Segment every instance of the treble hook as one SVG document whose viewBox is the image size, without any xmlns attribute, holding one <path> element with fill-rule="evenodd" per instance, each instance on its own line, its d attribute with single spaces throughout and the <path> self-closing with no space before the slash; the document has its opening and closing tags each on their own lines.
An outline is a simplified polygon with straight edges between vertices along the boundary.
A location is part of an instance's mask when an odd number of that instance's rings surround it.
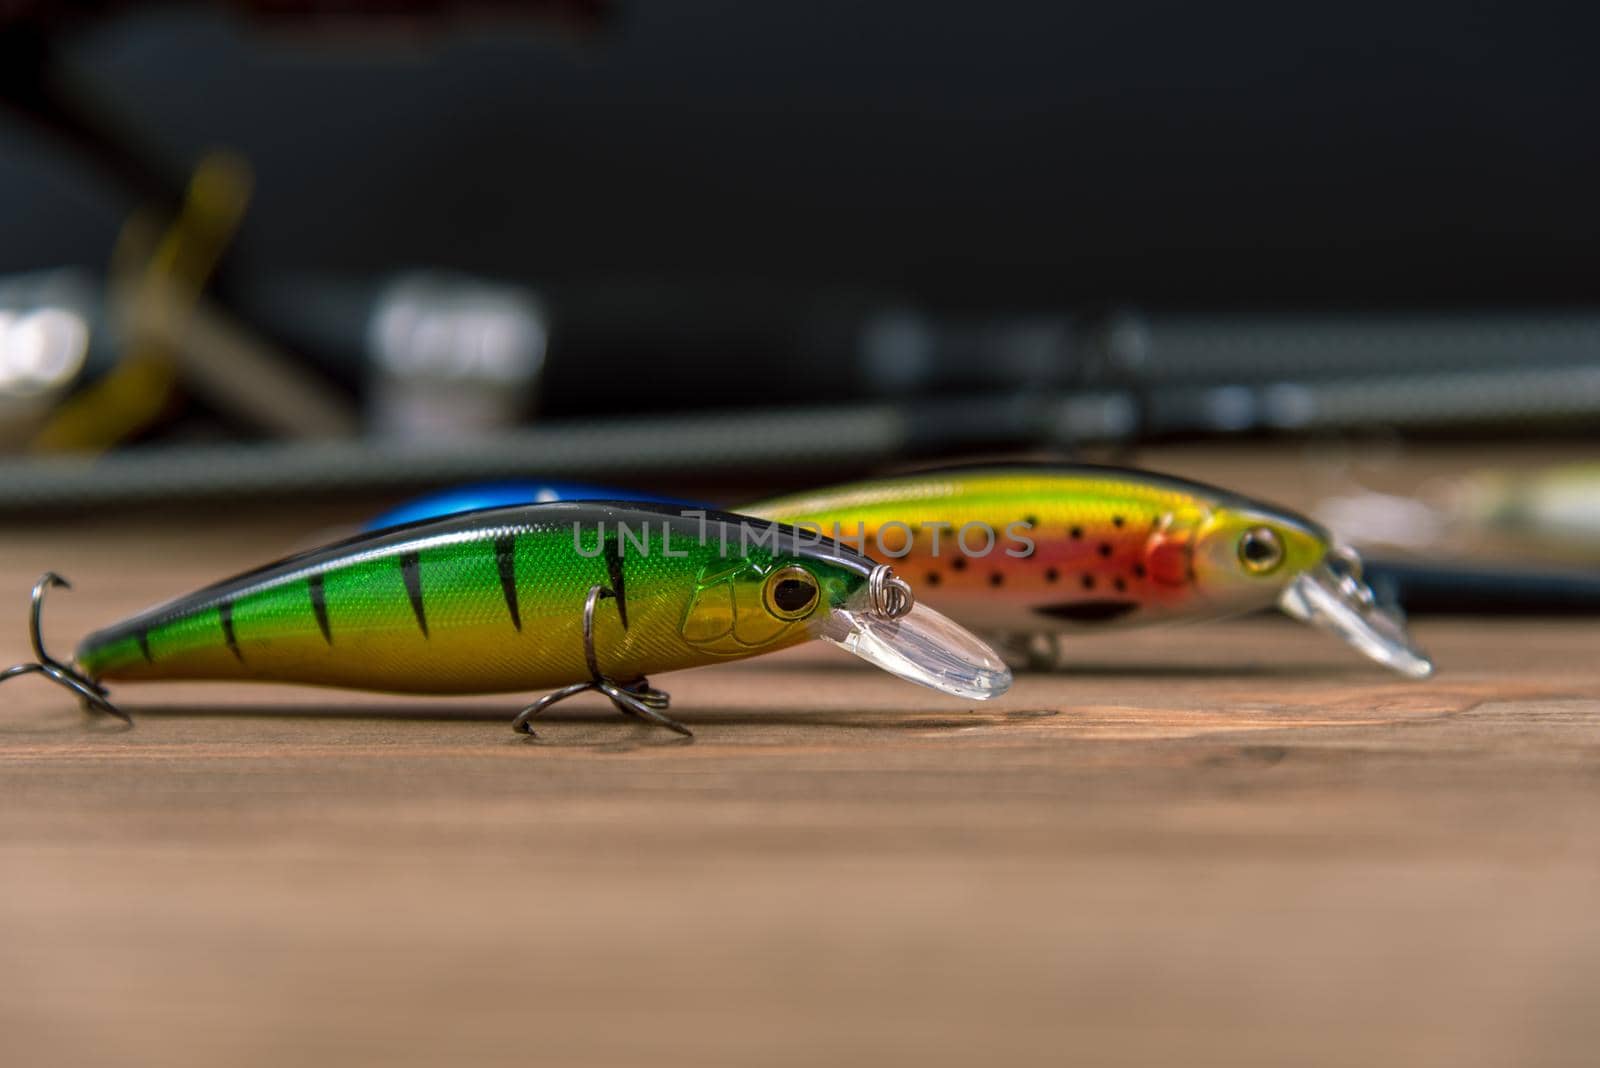
<svg viewBox="0 0 1600 1068">
<path fill-rule="evenodd" d="M 663 714 L 671 699 L 666 692 L 654 689 L 643 675 L 627 683 L 620 683 L 602 674 L 599 668 L 594 642 L 594 617 L 599 600 L 617 595 L 610 589 L 596 583 L 589 589 L 585 602 L 582 627 L 585 659 L 591 677 L 589 681 L 573 684 L 550 693 L 523 709 L 514 719 L 512 725 L 514 730 L 537 738 L 530 721 L 554 704 L 582 692 L 593 690 L 604 694 L 623 713 L 669 729 L 691 738 L 694 733 L 683 724 Z"/>
<path fill-rule="evenodd" d="M 41 630 L 42 606 L 46 590 L 53 587 L 72 588 L 68 581 L 54 572 L 45 572 L 35 584 L 32 591 L 29 629 L 30 643 L 37 660 L 15 665 L 0 672 L 0 683 L 26 674 L 40 674 L 77 695 L 89 706 L 116 717 L 132 727 L 132 718 L 108 699 L 108 690 L 75 669 L 53 658 L 44 649 Z"/>
</svg>

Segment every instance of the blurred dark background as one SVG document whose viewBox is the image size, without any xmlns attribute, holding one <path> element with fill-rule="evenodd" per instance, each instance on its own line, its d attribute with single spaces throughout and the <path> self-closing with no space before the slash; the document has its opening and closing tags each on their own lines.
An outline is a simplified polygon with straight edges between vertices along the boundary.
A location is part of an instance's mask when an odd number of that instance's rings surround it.
<svg viewBox="0 0 1600 1068">
<path fill-rule="evenodd" d="M 1344 5 L 1318 12 L 1286 5 L 842 3 L 764 4 L 684 2 L 608 4 L 585 27 L 498 13 L 402 26 L 293 20 L 209 5 L 110 12 L 61 27 L 61 66 L 179 174 L 205 149 L 223 142 L 249 157 L 259 190 L 231 261 L 238 274 L 387 272 L 397 264 L 434 264 L 589 293 L 706 286 L 709 309 L 736 316 L 752 297 L 855 289 L 958 308 L 1095 306 L 1134 300 L 1174 306 L 1401 307 L 1594 302 L 1600 150 L 1592 129 L 1600 72 L 1591 55 L 1596 21 L 1591 7 L 1429 3 Z M 101 262 L 129 205 L 123 193 L 10 122 L 0 129 L 0 269 Z"/>
<path fill-rule="evenodd" d="M 869 462 L 1000 448 L 1070 453 L 1082 444 L 1243 434 L 1590 435 L 1600 408 L 1599 147 L 1590 127 L 1600 85 L 1590 7 L 1420 3 L 1336 7 L 896 3 L 323 3 L 256 1 L 225 4 L 0 5 L 0 306 L 17 314 L 63 299 L 89 327 L 83 371 L 33 389 L 8 438 L 19 455 L 101 452 L 115 445 L 319 440 L 413 442 L 512 435 L 493 474 L 639 475 L 702 463 L 722 445 L 643 459 L 578 462 L 527 432 L 693 412 L 695 419 L 817 410 L 860 433 L 827 456 Z M 375 474 L 386 458 L 367 450 L 329 485 L 445 484 L 483 463 Z M 227 152 L 214 228 L 183 220 L 185 188 Z M 80 397 L 143 341 L 148 376 L 91 405 Z M 0 489 L 30 502 L 59 476 L 22 463 L 0 469 Z M 152 285 L 172 291 L 172 309 L 151 316 Z M 250 374 L 236 369 L 239 346 L 260 348 Z"/>
</svg>

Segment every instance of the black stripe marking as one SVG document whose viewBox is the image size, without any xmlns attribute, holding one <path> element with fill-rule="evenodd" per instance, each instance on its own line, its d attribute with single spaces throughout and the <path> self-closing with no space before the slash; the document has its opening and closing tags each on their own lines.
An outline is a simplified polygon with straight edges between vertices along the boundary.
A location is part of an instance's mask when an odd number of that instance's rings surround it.
<svg viewBox="0 0 1600 1068">
<path fill-rule="evenodd" d="M 331 628 L 327 609 L 323 573 L 317 572 L 308 577 L 307 583 L 311 606 L 320 629 L 328 645 L 332 645 Z"/>
<path fill-rule="evenodd" d="M 516 534 L 508 534 L 495 538 L 493 546 L 500 582 L 510 618 L 516 630 L 521 631 L 520 614 L 516 581 L 516 567 L 515 556 Z"/>
<path fill-rule="evenodd" d="M 1033 612 L 1052 618 L 1081 623 L 1097 623 L 1114 621 L 1138 609 L 1138 602 L 1108 600 L 1089 600 L 1034 607 Z"/>
<path fill-rule="evenodd" d="M 137 632 L 136 639 L 140 650 L 147 662 L 153 663 L 154 659 L 149 645 L 148 630 L 141 630 Z"/>
<path fill-rule="evenodd" d="M 400 555 L 398 562 L 407 591 L 418 625 L 424 637 L 428 637 L 428 627 L 425 614 L 420 572 L 420 556 L 418 552 L 408 552 Z"/>
<path fill-rule="evenodd" d="M 233 624 L 233 602 L 224 600 L 218 604 L 218 612 L 225 643 L 233 654 L 239 661 L 243 662 L 243 656 L 237 642 Z"/>
<path fill-rule="evenodd" d="M 623 563 L 619 538 L 614 535 L 603 543 L 604 554 L 611 585 L 610 588 L 616 600 L 619 618 L 625 630 L 628 626 Z"/>
</svg>

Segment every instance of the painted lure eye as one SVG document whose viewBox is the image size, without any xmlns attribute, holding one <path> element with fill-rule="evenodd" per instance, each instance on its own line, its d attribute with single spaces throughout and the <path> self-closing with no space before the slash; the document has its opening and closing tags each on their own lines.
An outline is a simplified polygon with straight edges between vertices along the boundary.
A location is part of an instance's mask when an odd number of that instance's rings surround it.
<svg viewBox="0 0 1600 1068">
<path fill-rule="evenodd" d="M 764 592 L 766 606 L 773 615 L 784 620 L 797 620 L 809 614 L 816 605 L 819 597 L 819 589 L 815 578 L 804 568 L 797 566 L 787 566 L 773 573 L 767 580 Z"/>
<path fill-rule="evenodd" d="M 1242 536 L 1238 544 L 1238 557 L 1245 570 L 1254 575 L 1265 575 L 1276 569 L 1284 560 L 1284 546 L 1278 534 L 1269 527 L 1257 527 L 1247 530 Z"/>
</svg>

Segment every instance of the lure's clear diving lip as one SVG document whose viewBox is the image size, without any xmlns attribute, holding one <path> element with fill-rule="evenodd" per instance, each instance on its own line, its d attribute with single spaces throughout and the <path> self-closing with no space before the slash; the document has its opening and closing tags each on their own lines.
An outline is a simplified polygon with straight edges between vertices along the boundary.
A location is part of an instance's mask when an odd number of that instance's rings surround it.
<svg viewBox="0 0 1600 1068">
<path fill-rule="evenodd" d="M 954 696 L 985 701 L 1003 694 L 1011 687 L 1012 673 L 997 653 L 981 640 L 940 613 L 919 603 L 897 618 L 851 606 L 833 609 L 819 636 L 898 677 Z"/>
<path fill-rule="evenodd" d="M 1338 568 L 1326 562 L 1297 576 L 1283 591 L 1278 602 L 1283 611 L 1297 619 L 1331 632 L 1371 659 L 1411 678 L 1422 679 L 1430 676 L 1434 669 L 1431 659 L 1412 639 L 1399 615 L 1376 604 L 1369 589 L 1349 570 Z M 1345 558 L 1354 557 L 1346 551 Z"/>
</svg>

